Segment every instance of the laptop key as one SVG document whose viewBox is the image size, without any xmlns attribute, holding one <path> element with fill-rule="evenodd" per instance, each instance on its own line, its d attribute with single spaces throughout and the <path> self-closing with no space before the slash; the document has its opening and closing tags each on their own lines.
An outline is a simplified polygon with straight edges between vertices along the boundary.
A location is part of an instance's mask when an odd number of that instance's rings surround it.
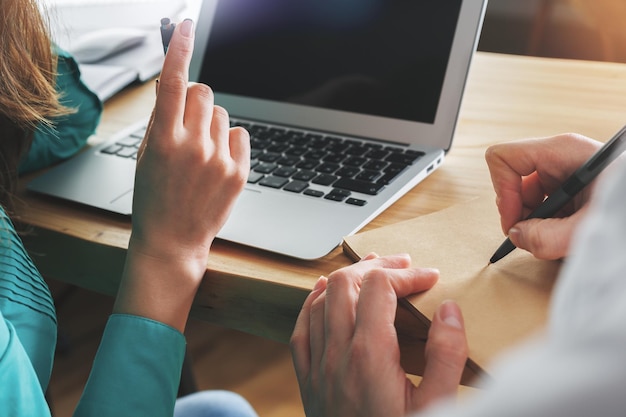
<svg viewBox="0 0 626 417">
<path fill-rule="evenodd" d="M 326 152 L 321 150 L 317 150 L 313 149 L 314 150 L 310 150 L 302 156 L 306 159 L 322 160 L 326 155 Z"/>
<path fill-rule="evenodd" d="M 354 177 L 357 180 L 372 182 L 379 178 L 382 174 L 378 171 L 364 170 Z"/>
<path fill-rule="evenodd" d="M 293 166 L 300 162 L 302 160 L 298 157 L 290 156 L 285 156 L 276 161 L 279 165 L 288 166 Z"/>
<path fill-rule="evenodd" d="M 282 166 L 278 168 L 273 172 L 273 175 L 281 177 L 287 178 L 293 175 L 298 170 L 295 168 L 286 166 Z"/>
<path fill-rule="evenodd" d="M 256 150 L 262 150 L 266 148 L 271 145 L 271 141 L 263 140 L 256 138 L 253 137 L 250 141 L 250 143 L 251 149 Z"/>
<path fill-rule="evenodd" d="M 306 159 L 299 162 L 296 166 L 298 168 L 302 170 L 310 171 L 312 170 L 319 165 L 319 162 L 315 160 Z"/>
<path fill-rule="evenodd" d="M 367 169 L 376 171 L 380 171 L 384 169 L 389 163 L 382 161 L 374 160 L 372 160 L 363 165 L 363 169 Z"/>
<path fill-rule="evenodd" d="M 322 159 L 324 162 L 335 163 L 339 163 L 345 159 L 346 155 L 339 153 L 330 153 Z"/>
<path fill-rule="evenodd" d="M 367 160 L 368 159 L 362 157 L 356 156 L 351 156 L 344 160 L 342 164 L 353 167 L 359 167 L 364 164 Z"/>
<path fill-rule="evenodd" d="M 324 197 L 324 198 L 328 200 L 340 202 L 345 200 L 350 194 L 350 192 L 346 190 L 334 189 L 329 193 Z"/>
<path fill-rule="evenodd" d="M 122 138 L 115 143 L 121 146 L 134 147 L 138 147 L 140 144 L 142 140 L 141 138 L 129 136 L 130 137 Z"/>
<path fill-rule="evenodd" d="M 425 152 L 417 150 L 411 149 L 407 149 L 405 152 L 406 154 L 415 155 L 419 157 L 421 157 L 425 155 Z"/>
<path fill-rule="evenodd" d="M 378 182 L 375 183 L 347 178 L 341 178 L 333 184 L 333 187 L 338 188 L 370 195 L 376 195 L 381 191 L 385 184 Z"/>
<path fill-rule="evenodd" d="M 344 152 L 348 155 L 357 156 L 359 156 L 363 155 L 368 152 L 369 149 L 359 144 L 357 145 L 353 145 Z"/>
<path fill-rule="evenodd" d="M 123 148 L 119 150 L 116 154 L 118 156 L 126 158 L 130 158 L 135 157 L 137 153 L 137 149 L 133 147 L 123 147 Z"/>
<path fill-rule="evenodd" d="M 268 176 L 259 181 L 259 185 L 265 186 L 278 189 L 283 187 L 283 186 L 289 182 L 289 180 L 285 178 L 274 176 Z"/>
<path fill-rule="evenodd" d="M 304 181 L 309 181 L 316 177 L 317 173 L 307 170 L 302 170 L 293 175 L 293 179 Z"/>
<path fill-rule="evenodd" d="M 365 206 L 367 203 L 367 201 L 361 199 L 351 198 L 353 197 L 346 199 L 346 203 L 351 205 L 360 206 Z"/>
<path fill-rule="evenodd" d="M 253 184 L 258 182 L 266 176 L 262 174 L 252 171 L 249 174 L 247 181 L 248 183 Z"/>
<path fill-rule="evenodd" d="M 102 154 L 103 153 L 114 155 L 119 151 L 123 148 L 122 147 L 118 145 L 114 144 L 112 145 L 107 147 L 101 150 Z"/>
<path fill-rule="evenodd" d="M 282 153 L 289 148 L 289 144 L 279 143 L 275 143 L 266 148 L 267 153 L 268 152 L 275 153 Z"/>
<path fill-rule="evenodd" d="M 410 154 L 402 153 L 396 152 L 398 153 L 393 153 L 386 158 L 385 160 L 392 163 L 398 163 L 408 165 L 413 164 L 416 160 L 420 158 L 421 155 Z"/>
<path fill-rule="evenodd" d="M 361 169 L 353 167 L 348 167 L 344 166 L 335 172 L 335 176 L 336 175 L 340 177 L 352 177 L 359 173 Z"/>
<path fill-rule="evenodd" d="M 322 191 L 308 188 L 308 189 L 305 190 L 303 194 L 308 196 L 317 197 L 321 197 L 325 194 Z"/>
<path fill-rule="evenodd" d="M 267 152 L 258 156 L 257 159 L 263 162 L 267 162 L 269 163 L 276 162 L 281 156 L 281 154 L 277 153 Z"/>
<path fill-rule="evenodd" d="M 285 153 L 286 155 L 293 156 L 301 156 L 307 153 L 309 148 L 297 146 L 293 146 L 286 150 Z"/>
<path fill-rule="evenodd" d="M 337 177 L 333 175 L 327 174 L 320 174 L 311 181 L 315 184 L 321 185 L 328 186 L 334 183 L 337 179 Z"/>
<path fill-rule="evenodd" d="M 320 165 L 315 169 L 318 173 L 330 174 L 336 171 L 340 167 L 338 164 L 330 163 L 324 163 Z"/>
<path fill-rule="evenodd" d="M 385 185 L 390 183 L 402 172 L 406 169 L 407 165 L 395 164 L 391 164 L 390 166 L 384 169 L 384 173 L 382 177 L 378 179 L 377 183 L 385 184 Z"/>
<path fill-rule="evenodd" d="M 299 193 L 306 189 L 307 188 L 309 184 L 307 182 L 295 180 L 293 181 L 292 181 L 283 188 L 283 190 L 292 192 Z"/>
<path fill-rule="evenodd" d="M 373 160 L 382 160 L 389 155 L 389 152 L 381 149 L 374 149 L 367 153 L 365 156 L 366 157 Z"/>
<path fill-rule="evenodd" d="M 273 163 L 260 163 L 259 165 L 255 167 L 254 171 L 264 174 L 268 174 L 274 171 L 277 167 L 277 165 Z"/>
</svg>

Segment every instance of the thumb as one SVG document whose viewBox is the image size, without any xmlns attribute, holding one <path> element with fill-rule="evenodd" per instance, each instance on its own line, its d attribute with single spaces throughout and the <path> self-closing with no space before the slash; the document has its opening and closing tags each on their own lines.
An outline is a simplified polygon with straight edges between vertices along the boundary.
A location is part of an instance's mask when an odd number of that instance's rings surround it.
<svg viewBox="0 0 626 417">
<path fill-rule="evenodd" d="M 412 411 L 422 408 L 431 402 L 457 393 L 461 378 L 467 359 L 469 350 L 466 337 L 463 318 L 460 309 L 454 301 L 444 301 L 435 314 L 429 333 L 425 351 L 426 363 L 422 382 L 414 394 Z"/>
<path fill-rule="evenodd" d="M 531 219 L 520 222 L 515 225 L 510 229 L 508 234 L 511 241 L 516 247 L 529 251 L 537 258 L 541 259 L 552 260 L 564 258 L 568 253 L 573 234 L 583 215 L 586 210 L 582 209 L 572 215 L 564 218 Z"/>
</svg>

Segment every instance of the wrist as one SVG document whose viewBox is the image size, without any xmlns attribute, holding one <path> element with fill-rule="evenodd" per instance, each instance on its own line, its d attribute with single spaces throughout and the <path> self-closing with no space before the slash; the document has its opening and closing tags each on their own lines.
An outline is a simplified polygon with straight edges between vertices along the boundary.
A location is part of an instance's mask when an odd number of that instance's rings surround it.
<svg viewBox="0 0 626 417">
<path fill-rule="evenodd" d="M 131 237 L 121 282 L 114 308 L 114 313 L 132 314 L 161 322 L 183 331 L 196 293 L 206 270 L 208 251 L 195 250 L 185 250 L 181 247 L 168 249 L 163 247 L 155 247 L 144 242 Z"/>
</svg>

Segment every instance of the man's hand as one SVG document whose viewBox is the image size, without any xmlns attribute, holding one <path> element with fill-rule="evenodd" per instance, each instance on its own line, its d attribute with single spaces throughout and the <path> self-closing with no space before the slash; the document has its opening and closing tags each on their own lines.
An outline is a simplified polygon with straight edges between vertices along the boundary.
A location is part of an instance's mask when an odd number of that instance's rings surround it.
<svg viewBox="0 0 626 417">
<path fill-rule="evenodd" d="M 370 255 L 358 263 L 334 272 L 327 278 L 321 277 L 305 302 L 297 321 L 291 342 L 294 363 L 307 416 L 312 417 L 384 416 L 389 417 L 400 417 L 425 406 L 434 400 L 456 392 L 467 357 L 467 346 L 461 313 L 454 302 L 445 302 L 438 310 L 433 320 L 426 349 L 426 367 L 423 380 L 419 387 L 414 386 L 400 366 L 400 353 L 394 323 L 398 298 L 433 287 L 438 277 L 438 271 L 429 269 L 410 268 L 410 258 L 406 255 L 382 257 Z"/>
<path fill-rule="evenodd" d="M 559 259 L 567 256 L 573 232 L 586 211 L 592 187 L 586 188 L 576 196 L 572 202 L 555 218 L 522 220 L 533 210 L 601 147 L 601 143 L 578 135 L 567 134 L 548 138 L 521 140 L 492 146 L 486 152 L 486 159 L 496 194 L 503 232 L 507 234 L 516 247 L 527 250 L 539 259 Z"/>
</svg>

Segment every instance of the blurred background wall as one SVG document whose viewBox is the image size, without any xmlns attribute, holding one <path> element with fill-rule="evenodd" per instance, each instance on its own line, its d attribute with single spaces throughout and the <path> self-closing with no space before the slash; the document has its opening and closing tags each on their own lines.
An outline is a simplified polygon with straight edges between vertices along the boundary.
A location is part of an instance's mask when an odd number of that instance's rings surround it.
<svg viewBox="0 0 626 417">
<path fill-rule="evenodd" d="M 578 59 L 626 62 L 626 0 L 490 0 L 479 46 L 479 50 L 508 53 Z"/>
</svg>

